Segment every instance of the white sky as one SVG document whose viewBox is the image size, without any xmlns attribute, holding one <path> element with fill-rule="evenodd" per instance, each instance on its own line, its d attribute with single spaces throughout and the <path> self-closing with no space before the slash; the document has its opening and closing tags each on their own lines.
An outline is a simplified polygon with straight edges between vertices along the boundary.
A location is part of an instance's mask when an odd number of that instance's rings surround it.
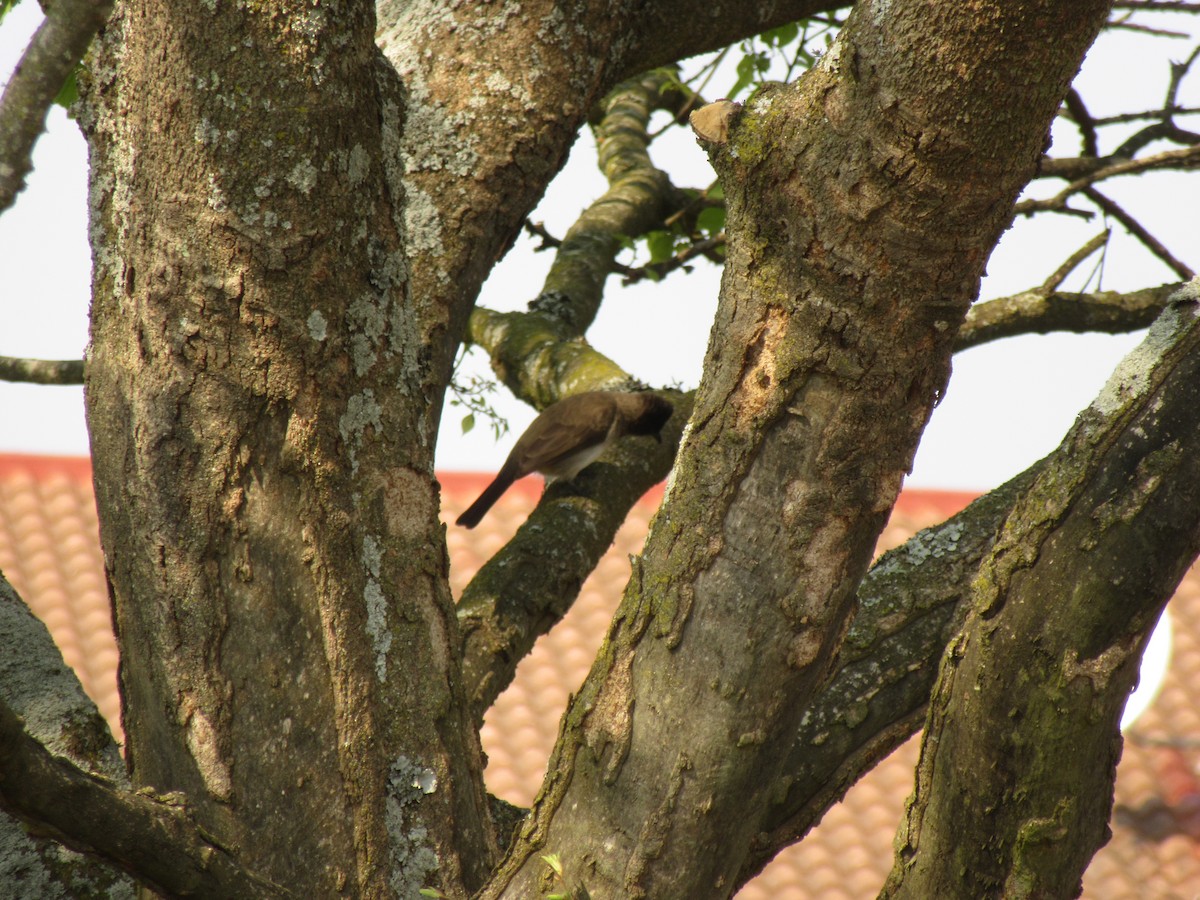
<svg viewBox="0 0 1200 900">
<path fill-rule="evenodd" d="M 946 399 L 934 413 L 909 484 L 984 490 L 1015 474 L 1055 447 L 1079 410 L 1090 402 L 1117 361 L 1140 337 L 1058 335 L 1010 340 L 959 354 Z M 86 343 L 90 260 L 86 237 L 86 156 L 83 138 L 57 107 L 35 152 L 35 168 L 19 201 L 0 217 L 0 355 L 58 358 L 80 357 Z M 648 384 L 697 384 L 720 280 L 716 269 L 698 265 L 693 275 L 618 290 L 618 279 L 610 280 L 609 298 L 588 337 L 594 345 Z M 1103 37 L 1089 57 L 1077 86 L 1095 116 L 1152 107 L 1164 94 L 1169 60 L 1187 57 L 1193 40 L 1163 41 L 1125 32 Z M 0 384 L 0 451 L 78 455 L 87 453 L 81 389 Z M 981 297 L 1001 296 L 1039 284 L 1064 257 L 1102 229 L 1101 222 L 1061 216 L 1017 224 L 993 255 Z M 1134 214 L 1146 213 L 1150 228 L 1180 259 L 1200 268 L 1196 218 L 1200 205 L 1200 177 L 1166 173 L 1106 184 L 1103 189 Z M 448 406 L 439 446 L 439 468 L 489 471 L 498 468 L 513 440 L 534 414 L 500 390 L 494 400 L 513 430 L 497 443 L 485 422 L 465 437 L 460 434 L 461 412 Z M 532 218 L 561 236 L 580 207 L 605 190 L 586 136 Z M 523 238 L 486 283 L 480 303 L 498 309 L 520 309 L 538 293 L 551 256 L 532 253 L 533 242 Z M 1103 283 L 1105 289 L 1134 289 L 1178 279 L 1131 238 L 1118 233 L 1109 248 Z M 689 132 L 677 129 L 654 146 L 655 161 L 670 168 L 679 184 L 708 184 L 712 172 Z M 24 2 L 0 26 L 0 77 L 6 80 L 41 16 L 36 3 Z M 1140 21 L 1200 33 L 1191 16 L 1146 16 Z M 1200 72 L 1194 74 L 1179 99 L 1187 105 L 1200 106 Z M 471 352 L 463 372 L 486 373 L 485 354 Z M 1055 127 L 1072 153 L 1078 144 L 1070 127 Z M 1088 263 L 1063 287 L 1080 289 Z M 1033 191 L 1044 196 L 1061 184 L 1034 185 Z"/>
</svg>

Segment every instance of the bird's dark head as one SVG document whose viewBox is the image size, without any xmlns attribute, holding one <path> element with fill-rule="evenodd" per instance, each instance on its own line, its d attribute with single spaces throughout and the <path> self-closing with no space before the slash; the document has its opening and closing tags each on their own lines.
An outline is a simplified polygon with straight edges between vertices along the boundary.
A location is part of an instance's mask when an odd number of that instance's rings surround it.
<svg viewBox="0 0 1200 900">
<path fill-rule="evenodd" d="M 649 392 L 636 395 L 641 407 L 632 418 L 629 429 L 630 434 L 652 436 L 661 442 L 660 432 L 673 413 L 673 405 L 665 399 Z"/>
</svg>

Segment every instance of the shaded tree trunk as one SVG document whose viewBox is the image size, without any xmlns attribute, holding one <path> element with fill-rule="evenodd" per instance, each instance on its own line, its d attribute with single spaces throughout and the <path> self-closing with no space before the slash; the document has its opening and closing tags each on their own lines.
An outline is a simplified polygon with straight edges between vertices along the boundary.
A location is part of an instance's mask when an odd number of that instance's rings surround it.
<svg viewBox="0 0 1200 900">
<path fill-rule="evenodd" d="M 1014 201 L 1035 168 L 1060 99 L 1107 14 L 1108 3 L 860 4 L 822 62 L 796 84 L 758 92 L 728 123 L 728 137 L 712 153 L 729 203 L 729 249 L 712 344 L 673 482 L 596 666 L 572 704 L 533 817 L 486 896 L 526 897 L 546 888 L 545 852 L 560 857 L 568 886 L 582 885 L 592 897 L 728 896 L 778 784 L 796 727 L 829 672 L 853 607 L 854 593 L 948 373 L 952 342 Z"/>
</svg>

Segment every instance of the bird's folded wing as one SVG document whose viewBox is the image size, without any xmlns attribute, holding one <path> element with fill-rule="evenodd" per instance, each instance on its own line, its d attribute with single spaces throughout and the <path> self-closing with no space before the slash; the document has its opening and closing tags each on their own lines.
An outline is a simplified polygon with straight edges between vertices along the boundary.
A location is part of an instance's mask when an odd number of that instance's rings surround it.
<svg viewBox="0 0 1200 900">
<path fill-rule="evenodd" d="M 611 405 L 591 403 L 557 409 L 552 420 L 535 423 L 543 426 L 524 434 L 520 442 L 526 445 L 518 448 L 520 469 L 525 472 L 553 470 L 561 463 L 585 451 L 603 444 L 608 437 L 614 421 L 614 412 Z"/>
</svg>

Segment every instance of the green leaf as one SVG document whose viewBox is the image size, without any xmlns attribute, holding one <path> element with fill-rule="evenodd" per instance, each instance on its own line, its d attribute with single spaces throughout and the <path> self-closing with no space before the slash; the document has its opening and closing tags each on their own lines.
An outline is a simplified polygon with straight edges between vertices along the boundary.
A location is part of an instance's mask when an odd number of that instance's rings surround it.
<svg viewBox="0 0 1200 900">
<path fill-rule="evenodd" d="M 749 55 L 742 58 L 736 66 L 737 78 L 729 93 L 729 99 L 735 98 L 752 83 L 755 71 L 753 57 Z"/>
<path fill-rule="evenodd" d="M 726 209 L 722 206 L 705 208 L 697 217 L 697 226 L 701 232 L 711 235 L 715 235 L 725 227 L 726 219 Z"/>
<path fill-rule="evenodd" d="M 79 67 L 77 64 L 69 74 L 54 101 L 58 105 L 67 108 L 78 99 L 78 91 L 77 74 Z"/>
<path fill-rule="evenodd" d="M 798 23 L 793 22 L 762 33 L 761 38 L 769 45 L 781 48 L 793 42 L 799 34 L 799 27 Z"/>
<path fill-rule="evenodd" d="M 650 232 L 646 236 L 646 242 L 651 262 L 655 263 L 667 260 L 674 254 L 675 236 L 666 231 L 659 230 Z"/>
<path fill-rule="evenodd" d="M 20 0 L 0 0 L 0 22 L 2 22 L 6 15 L 22 1 Z"/>
<path fill-rule="evenodd" d="M 475 417 L 474 413 L 468 413 L 461 421 L 462 434 L 468 434 L 475 426 Z"/>
<path fill-rule="evenodd" d="M 557 854 L 547 854 L 540 857 L 559 877 L 562 877 L 563 871 L 561 861 Z"/>
<path fill-rule="evenodd" d="M 447 895 L 435 888 L 423 888 L 418 891 L 419 895 L 423 897 L 434 898 L 434 900 L 448 900 Z"/>
</svg>

